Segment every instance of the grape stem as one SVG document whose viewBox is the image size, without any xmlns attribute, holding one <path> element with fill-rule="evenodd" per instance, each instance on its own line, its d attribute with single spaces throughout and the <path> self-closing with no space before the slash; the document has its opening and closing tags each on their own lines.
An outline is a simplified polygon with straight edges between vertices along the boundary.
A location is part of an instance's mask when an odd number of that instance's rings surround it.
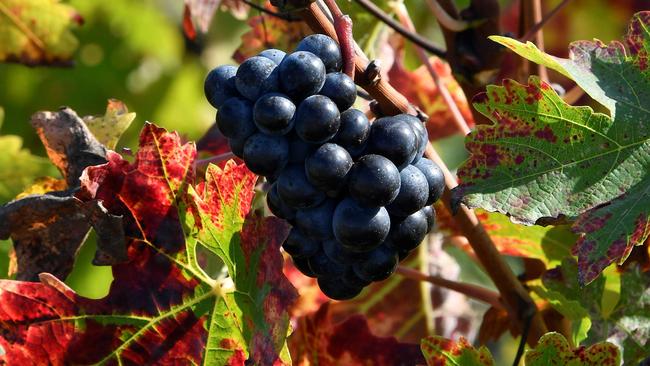
<svg viewBox="0 0 650 366">
<path fill-rule="evenodd" d="M 442 58 L 445 58 L 446 51 L 420 35 L 407 29 L 384 12 L 370 0 L 354 0 L 358 4 L 368 11 L 368 12 L 381 21 L 398 33 L 412 42 L 425 49 L 432 54 Z"/>
<path fill-rule="evenodd" d="M 428 275 L 419 271 L 403 266 L 399 265 L 396 270 L 396 273 L 413 280 L 428 282 L 434 285 L 446 288 L 463 294 L 473 299 L 481 301 L 501 310 L 505 310 L 503 303 L 501 301 L 499 293 L 476 285 L 462 282 L 458 282 L 440 277 L 441 276 Z"/>
<path fill-rule="evenodd" d="M 452 119 L 458 129 L 463 135 L 467 135 L 471 131 L 465 119 L 461 113 L 457 105 L 452 98 L 450 93 L 444 82 L 440 78 L 438 74 L 426 54 L 424 49 L 416 45 L 415 47 L 419 58 L 426 67 L 444 101 L 452 114 Z M 401 22 L 406 28 L 412 32 L 416 32 L 414 25 L 403 2 L 394 2 L 393 8 Z"/>
<path fill-rule="evenodd" d="M 347 15 L 344 15 L 338 6 L 335 0 L 323 0 L 333 17 L 333 21 L 335 30 L 341 50 L 343 61 L 343 72 L 351 78 L 354 79 L 355 67 L 355 52 L 353 42 L 352 26 L 353 26 L 351 18 Z"/>
<path fill-rule="evenodd" d="M 196 160 L 194 164 L 195 168 L 200 167 L 201 167 L 210 163 L 218 163 L 234 158 L 235 156 L 232 152 L 228 152 L 222 154 L 209 157 L 210 158 L 200 159 Z"/>
<path fill-rule="evenodd" d="M 536 345 L 539 339 L 547 330 L 530 295 L 508 266 L 496 248 L 492 240 L 483 227 L 473 211 L 465 206 L 461 206 L 454 218 L 490 277 L 500 292 L 503 304 L 511 318 L 521 330 L 523 324 L 528 318 L 532 317 L 528 341 L 531 346 Z M 355 82 L 366 90 L 377 102 L 384 115 L 393 115 L 401 113 L 415 114 L 415 110 L 404 96 L 398 92 L 383 78 L 375 83 L 371 83 L 363 77 L 365 69 L 369 62 L 358 46 L 354 42 L 356 55 L 355 62 L 356 71 Z M 310 6 L 300 11 L 300 15 L 314 32 L 322 33 L 334 38 L 336 34 L 332 23 L 316 3 L 312 3 Z M 450 190 L 458 185 L 455 177 L 449 170 L 429 142 L 424 155 L 438 164 L 445 175 L 446 188 L 442 198 L 446 208 L 451 212 Z"/>
<path fill-rule="evenodd" d="M 470 23 L 462 20 L 457 19 L 449 15 L 445 10 L 439 3 L 438 0 L 426 0 L 427 3 L 431 11 L 441 25 L 451 31 L 458 32 L 464 31 L 470 27 Z"/>
</svg>

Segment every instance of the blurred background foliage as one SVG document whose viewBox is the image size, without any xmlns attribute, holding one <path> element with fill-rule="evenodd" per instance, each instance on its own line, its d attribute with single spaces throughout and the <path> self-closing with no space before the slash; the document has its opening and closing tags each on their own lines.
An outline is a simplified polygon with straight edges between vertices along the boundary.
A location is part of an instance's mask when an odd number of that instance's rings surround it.
<svg viewBox="0 0 650 366">
<path fill-rule="evenodd" d="M 217 11 L 208 33 L 193 41 L 187 40 L 182 31 L 183 2 L 176 0 L 71 0 L 66 2 L 77 10 L 85 20 L 85 24 L 74 31 L 80 42 L 71 68 L 43 67 L 32 68 L 16 64 L 0 64 L 0 204 L 9 201 L 37 177 L 59 175 L 45 156 L 44 149 L 29 122 L 30 115 L 39 110 L 54 110 L 63 105 L 70 106 L 80 115 L 103 114 L 108 98 L 121 99 L 137 116 L 117 147 L 137 148 L 137 134 L 145 121 L 152 121 L 164 127 L 178 131 L 189 140 L 198 139 L 214 121 L 215 110 L 205 101 L 203 94 L 203 78 L 209 69 L 218 65 L 234 62 L 231 57 L 241 42 L 241 36 L 249 29 L 245 20 L 237 19 L 227 11 Z M 630 16 L 643 7 L 643 1 L 627 0 L 574 0 L 544 28 L 546 47 L 551 54 L 566 56 L 567 45 L 571 40 L 598 38 L 607 41 L 620 37 Z M 66 282 L 82 295 L 97 298 L 106 294 L 111 280 L 110 267 L 93 267 L 91 261 L 95 250 L 93 233 L 83 248 L 74 271 Z M 437 43 L 443 44 L 438 25 L 422 0 L 407 0 L 406 4 L 420 32 Z M 466 157 L 461 136 L 452 136 L 434 143 L 451 168 L 457 166 Z M 358 24 L 356 38 L 363 42 L 367 37 L 366 24 L 375 21 L 355 4 L 340 1 Z M 489 279 L 459 251 L 453 254 L 465 270 L 461 279 L 489 285 Z M 502 0 L 504 29 L 517 33 L 517 0 Z M 10 242 L 0 242 L 0 276 L 6 277 Z M 406 65 L 414 70 L 419 64 L 412 49 L 407 45 Z M 550 0 L 542 2 L 548 11 L 561 0 Z M 510 357 L 514 349 L 505 348 L 502 357 Z M 468 4 L 470 0 L 457 0 L 460 9 Z M 259 11 L 251 10 L 249 16 L 259 15 Z"/>
</svg>

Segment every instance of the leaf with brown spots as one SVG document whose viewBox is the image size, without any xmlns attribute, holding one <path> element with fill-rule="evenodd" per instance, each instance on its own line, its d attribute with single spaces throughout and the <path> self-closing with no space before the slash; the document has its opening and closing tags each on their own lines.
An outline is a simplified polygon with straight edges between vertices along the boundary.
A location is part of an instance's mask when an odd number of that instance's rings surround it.
<svg viewBox="0 0 650 366">
<path fill-rule="evenodd" d="M 361 315 L 354 315 L 339 323 L 333 322 L 330 310 L 331 304 L 325 302 L 317 312 L 298 319 L 296 329 L 289 339 L 289 345 L 293 359 L 295 365 L 309 365 L 332 366 L 336 365 L 357 366 L 367 365 L 380 366 L 415 366 L 425 362 L 417 344 L 403 343 L 399 342 L 393 337 L 378 337 L 371 333 L 366 318 Z"/>
<path fill-rule="evenodd" d="M 533 76 L 525 86 L 506 79 L 501 87 L 489 86 L 486 92 L 475 96 L 474 105 L 477 110 L 492 120 L 495 124 L 478 127 L 467 139 L 466 146 L 472 155 L 458 171 L 463 184 L 454 190 L 454 196 L 470 206 L 505 213 L 517 222 L 528 224 L 574 221 L 573 230 L 581 236 L 574 249 L 579 261 L 579 275 L 581 283 L 589 283 L 612 262 L 622 263 L 635 245 L 641 244 L 650 234 L 650 114 L 644 101 L 650 99 L 650 69 L 647 62 L 650 49 L 650 12 L 639 12 L 633 18 L 623 43 L 577 42 L 571 46 L 571 60 L 559 59 L 534 50 L 532 45 L 524 46 L 506 38 L 497 39 L 527 58 L 554 68 L 572 78 L 595 99 L 610 110 L 611 116 L 593 112 L 589 107 L 570 107 L 546 84 Z"/>
<path fill-rule="evenodd" d="M 581 346 L 577 348 L 572 349 L 565 338 L 559 333 L 552 332 L 542 336 L 536 348 L 526 352 L 525 357 L 525 362 L 526 366 L 544 366 L 553 365 L 586 366 L 596 365 L 603 366 L 616 366 L 620 365 L 620 351 L 614 344 L 607 342 L 601 342 L 588 347 Z"/>
<path fill-rule="evenodd" d="M 0 4 L 0 61 L 18 62 L 28 65 L 70 65 L 72 56 L 78 45 L 78 41 L 71 31 L 72 26 L 83 24 L 83 19 L 71 6 L 62 4 L 57 0 L 3 0 Z"/>
<path fill-rule="evenodd" d="M 470 366 L 494 366 L 494 361 L 492 356 L 487 348 L 483 346 L 478 349 L 474 348 L 465 338 L 461 337 L 458 341 L 454 341 L 438 336 L 429 336 L 421 340 L 421 347 L 427 362 L 427 365 L 432 366 L 457 365 Z"/>
<path fill-rule="evenodd" d="M 288 355 L 284 346 L 288 328 L 287 309 L 293 299 L 294 290 L 283 275 L 279 247 L 286 234 L 286 227 L 275 220 L 247 214 L 250 208 L 256 177 L 243 166 L 230 162 L 222 169 L 210 165 L 205 181 L 193 187 L 196 150 L 193 144 L 182 144 L 178 134 L 147 124 L 140 135 L 140 147 L 132 164 L 110 150 L 107 155 L 108 163 L 87 168 L 82 177 L 82 189 L 77 195 L 82 205 L 101 201 L 111 215 L 123 215 L 127 239 L 128 261 L 112 266 L 114 279 L 107 297 L 97 300 L 81 297 L 47 272 L 40 275 L 40 283 L 0 280 L 0 364 L 142 364 L 173 365 L 177 364 L 242 365 L 246 362 L 281 365 L 287 363 Z M 210 277 L 199 263 L 207 251 L 214 251 L 225 263 L 234 262 L 236 266 L 228 266 L 229 274 Z"/>
</svg>

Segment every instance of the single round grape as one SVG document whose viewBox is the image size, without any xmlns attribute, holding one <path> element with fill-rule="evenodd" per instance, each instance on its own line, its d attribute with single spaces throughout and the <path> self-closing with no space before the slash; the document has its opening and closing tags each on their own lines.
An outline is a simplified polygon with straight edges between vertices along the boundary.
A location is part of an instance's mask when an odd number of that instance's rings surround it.
<svg viewBox="0 0 650 366">
<path fill-rule="evenodd" d="M 292 131 L 286 136 L 289 140 L 289 149 L 290 153 L 289 160 L 290 163 L 304 163 L 307 158 L 315 151 L 318 145 L 308 143 L 302 140 L 295 132 L 296 131 Z"/>
<path fill-rule="evenodd" d="M 368 152 L 381 155 L 392 161 L 400 171 L 411 163 L 417 152 L 417 141 L 415 133 L 412 127 L 407 123 L 391 117 L 384 117 L 377 120 L 372 124 L 370 134 L 368 141 Z"/>
<path fill-rule="evenodd" d="M 309 266 L 309 258 L 307 257 L 292 257 L 292 260 L 295 267 L 304 275 L 308 277 L 315 278 L 318 276 L 313 272 Z"/>
<path fill-rule="evenodd" d="M 248 137 L 255 133 L 257 129 L 253 120 L 253 105 L 248 101 L 244 99 L 236 97 L 227 99 L 217 111 L 216 120 L 217 126 L 220 132 L 225 136 L 232 139 L 236 139 L 240 140 Z"/>
<path fill-rule="evenodd" d="M 346 150 L 340 146 L 332 143 L 325 143 L 316 150 L 305 162 L 305 171 L 310 182 L 316 187 L 325 192 L 335 192 L 339 190 L 345 182 L 348 173 L 353 164 L 352 158 Z"/>
<path fill-rule="evenodd" d="M 326 72 L 324 64 L 317 56 L 310 52 L 298 51 L 286 56 L 278 66 L 279 74 L 279 80 L 281 89 L 295 101 L 299 101 L 317 93 L 324 86 Z"/>
<path fill-rule="evenodd" d="M 261 133 L 256 133 L 248 138 L 244 146 L 243 160 L 250 171 L 256 174 L 266 176 L 273 176 L 282 170 L 288 163 L 289 148 L 288 141 L 282 136 L 272 136 Z"/>
<path fill-rule="evenodd" d="M 342 55 L 338 43 L 328 36 L 321 34 L 314 34 L 306 37 L 301 40 L 296 49 L 296 51 L 306 51 L 312 53 L 321 59 L 325 66 L 327 72 L 340 71 L 343 64 Z"/>
<path fill-rule="evenodd" d="M 262 94 L 279 90 L 279 74 L 273 72 L 277 65 L 271 60 L 265 57 L 253 56 L 242 63 L 239 67 L 236 74 L 235 83 L 237 89 L 242 96 L 254 102 L 259 98 Z"/>
<path fill-rule="evenodd" d="M 232 97 L 239 96 L 239 94 L 235 86 L 235 76 L 237 71 L 237 67 L 230 65 L 222 65 L 211 70 L 206 77 L 204 84 L 204 91 L 206 98 L 213 107 L 220 108 L 226 100 Z"/>
<path fill-rule="evenodd" d="M 284 202 L 291 207 L 299 209 L 311 207 L 315 206 L 324 201 L 326 197 L 324 193 L 315 187 L 308 181 L 304 170 L 304 166 L 300 164 L 291 164 L 284 169 L 278 178 L 277 182 L 279 195 Z"/>
<path fill-rule="evenodd" d="M 365 280 L 358 276 L 354 270 L 353 266 L 349 265 L 346 269 L 345 274 L 341 277 L 341 281 L 346 285 L 355 288 L 362 288 L 371 285 L 372 281 Z"/>
<path fill-rule="evenodd" d="M 347 198 L 340 202 L 335 211 L 333 217 L 333 231 L 336 238 L 347 250 L 354 252 L 363 252 L 371 250 L 376 247 L 385 240 L 390 229 L 390 218 L 387 211 L 382 207 L 364 207 L 351 198 Z"/>
<path fill-rule="evenodd" d="M 347 300 L 351 299 L 355 297 L 362 291 L 363 287 L 355 287 L 342 283 L 340 279 L 336 278 L 326 277 L 320 277 L 317 282 L 319 287 L 323 293 L 328 297 L 335 300 Z"/>
<path fill-rule="evenodd" d="M 424 175 L 428 183 L 429 194 L 426 204 L 430 205 L 437 201 L 441 196 L 445 187 L 445 180 L 444 175 L 439 166 L 432 161 L 426 158 L 421 158 L 415 165 Z"/>
<path fill-rule="evenodd" d="M 354 164 L 349 173 L 348 178 L 349 193 L 354 198 L 364 205 L 374 207 L 385 206 L 392 202 L 398 195 L 400 188 L 400 176 L 399 172 L 393 163 L 385 157 L 378 155 L 370 154 L 362 157 Z"/>
<path fill-rule="evenodd" d="M 322 250 L 310 257 L 309 258 L 309 265 L 313 272 L 319 277 L 338 277 L 342 276 L 345 272 L 347 266 L 340 264 L 336 263 L 329 259 Z"/>
<path fill-rule="evenodd" d="M 366 115 L 361 111 L 357 109 L 348 109 L 340 114 L 340 127 L 333 140 L 335 142 L 347 150 L 353 158 L 357 158 L 362 155 L 362 154 L 365 149 L 370 132 L 370 124 Z"/>
<path fill-rule="evenodd" d="M 316 206 L 299 210 L 296 215 L 296 226 L 302 230 L 307 236 L 317 240 L 324 240 L 332 237 L 332 220 L 333 214 L 338 202 L 331 199 L 326 199 L 325 201 Z"/>
<path fill-rule="evenodd" d="M 397 196 L 386 208 L 391 215 L 403 217 L 407 216 L 419 210 L 424 207 L 429 196 L 429 192 L 427 180 L 424 174 L 416 166 L 409 165 L 400 172 L 400 188 Z"/>
<path fill-rule="evenodd" d="M 286 134 L 293 126 L 293 117 L 296 110 L 296 107 L 288 97 L 279 93 L 271 93 L 263 95 L 255 102 L 253 110 L 253 118 L 256 126 L 263 132 L 268 134 L 281 135 Z"/>
<path fill-rule="evenodd" d="M 340 125 L 340 114 L 336 104 L 326 97 L 321 95 L 314 95 L 307 98 L 300 103 L 295 114 L 295 130 L 298 136 L 305 141 L 311 143 L 322 143 L 327 141 L 334 137 L 338 130 Z"/>
<path fill-rule="evenodd" d="M 293 220 L 296 215 L 296 210 L 290 207 L 283 202 L 278 193 L 277 184 L 273 183 L 267 194 L 267 205 L 270 211 L 277 217 L 287 220 Z"/>
<path fill-rule="evenodd" d="M 401 262 L 407 258 L 411 252 L 411 251 L 401 249 L 397 249 L 398 259 L 399 262 Z"/>
<path fill-rule="evenodd" d="M 261 52 L 260 52 L 258 56 L 267 58 L 271 60 L 277 65 L 279 65 L 286 55 L 287 54 L 283 51 L 278 49 L 270 48 L 272 49 L 267 49 Z"/>
<path fill-rule="evenodd" d="M 411 162 L 411 164 L 415 164 L 423 155 L 427 145 L 428 141 L 428 133 L 424 125 L 420 120 L 420 119 L 412 115 L 406 114 L 401 114 L 394 116 L 395 119 L 403 121 L 409 124 L 413 129 L 416 135 L 417 141 L 417 150 L 416 154 L 414 158 Z"/>
<path fill-rule="evenodd" d="M 247 139 L 248 138 L 243 138 L 239 139 L 228 139 L 228 144 L 233 154 L 240 159 L 243 158 L 243 151 L 245 143 Z"/>
<path fill-rule="evenodd" d="M 343 73 L 339 72 L 333 72 L 326 75 L 325 83 L 319 93 L 321 95 L 327 96 L 329 98 L 337 105 L 340 111 L 345 111 L 353 105 L 357 96 L 357 91 L 355 83 L 350 77 Z"/>
<path fill-rule="evenodd" d="M 428 223 L 427 218 L 422 209 L 404 218 L 391 220 L 391 228 L 389 233 L 389 237 L 392 245 L 396 248 L 408 251 L 415 249 L 424 239 L 428 231 Z"/>
<path fill-rule="evenodd" d="M 282 246 L 284 250 L 294 258 L 305 257 L 311 257 L 318 253 L 320 249 L 320 243 L 317 241 L 310 238 L 303 234 L 300 230 L 296 228 L 292 228 L 287 238 Z"/>
<path fill-rule="evenodd" d="M 434 228 L 435 224 L 435 209 L 431 206 L 426 205 L 422 210 L 421 210 L 424 214 L 427 220 L 427 233 L 429 232 Z"/>
<path fill-rule="evenodd" d="M 398 262 L 398 256 L 395 249 L 386 245 L 382 245 L 369 252 L 365 260 L 354 264 L 353 267 L 356 274 L 362 279 L 369 281 L 379 281 L 387 279 L 394 272 Z"/>
</svg>

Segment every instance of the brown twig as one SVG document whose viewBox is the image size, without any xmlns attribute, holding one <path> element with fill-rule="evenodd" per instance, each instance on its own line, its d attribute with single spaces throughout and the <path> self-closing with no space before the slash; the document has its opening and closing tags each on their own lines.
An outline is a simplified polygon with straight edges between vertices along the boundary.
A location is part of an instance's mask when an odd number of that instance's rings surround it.
<svg viewBox="0 0 650 366">
<path fill-rule="evenodd" d="M 195 168 L 200 167 L 201 167 L 210 163 L 219 163 L 226 160 L 234 158 L 235 156 L 232 152 L 229 152 L 218 155 L 212 156 L 208 158 L 195 160 L 194 164 Z"/>
<path fill-rule="evenodd" d="M 289 14 L 283 13 L 274 12 L 260 5 L 255 3 L 250 0 L 241 0 L 246 4 L 252 8 L 262 13 L 284 20 L 288 22 L 294 22 L 301 21 L 301 19 L 293 16 Z"/>
<path fill-rule="evenodd" d="M 520 10 L 520 33 L 526 32 L 528 33 L 538 24 L 542 22 L 542 15 L 541 0 L 522 0 Z M 521 59 L 520 77 L 524 79 L 528 78 L 524 75 L 537 74 L 544 82 L 549 83 L 547 68 L 540 64 L 532 63 L 526 59 Z M 544 50 L 544 38 L 541 28 L 532 33 L 532 39 L 536 46 L 543 52 Z"/>
<path fill-rule="evenodd" d="M 420 47 L 416 45 L 416 50 L 421 61 L 425 65 L 445 103 L 451 112 L 452 114 L 452 119 L 458 129 L 463 135 L 467 135 L 471 131 L 465 119 L 462 115 L 457 105 L 451 96 L 448 89 L 445 84 L 440 78 L 430 61 L 424 50 Z M 416 32 L 414 25 L 403 2 L 395 3 L 394 8 L 398 17 L 404 26 L 412 32 Z"/>
<path fill-rule="evenodd" d="M 442 27 L 455 32 L 460 32 L 465 30 L 470 27 L 470 23 L 462 20 L 457 19 L 448 14 L 446 10 L 441 6 L 438 0 L 426 0 L 427 3 L 431 11 L 434 15 Z"/>
<path fill-rule="evenodd" d="M 405 28 L 398 22 L 385 13 L 377 6 L 369 0 L 354 0 L 357 3 L 365 9 L 371 14 L 380 20 L 394 30 L 415 44 L 423 48 L 432 54 L 445 59 L 446 51 L 442 49 L 417 33 L 412 32 Z"/>
<path fill-rule="evenodd" d="M 524 43 L 534 38 L 540 29 L 545 26 L 547 22 L 555 16 L 562 8 L 568 4 L 570 0 L 562 0 L 559 4 L 554 7 L 551 11 L 544 15 L 542 19 L 534 24 L 519 40 Z"/>
<path fill-rule="evenodd" d="M 355 69 L 355 52 L 353 43 L 352 26 L 352 21 L 350 17 L 342 13 L 335 0 L 324 0 L 327 7 L 332 14 L 335 31 L 339 42 L 343 60 L 343 72 L 351 78 L 354 79 Z"/>
<path fill-rule="evenodd" d="M 530 345 L 535 345 L 540 337 L 546 333 L 546 328 L 536 309 L 535 304 L 528 293 L 504 261 L 491 239 L 482 226 L 473 211 L 463 206 L 455 217 L 456 222 L 470 242 L 477 256 L 500 292 L 504 306 L 514 321 L 520 324 L 533 315 L 529 340 Z M 415 114 L 413 107 L 409 104 L 408 100 L 383 79 L 371 84 L 364 76 L 364 71 L 369 61 L 356 45 L 356 71 L 355 82 L 375 98 L 383 114 L 392 115 L 403 113 Z M 316 3 L 312 3 L 309 7 L 299 13 L 313 31 L 326 34 L 335 39 L 336 35 L 332 24 Z M 457 186 L 456 178 L 451 173 L 429 142 L 425 155 L 439 165 L 444 172 L 446 184 L 445 192 L 442 198 L 446 208 L 451 212 L 450 189 Z"/>
<path fill-rule="evenodd" d="M 562 96 L 563 100 L 568 104 L 572 105 L 576 103 L 584 94 L 585 92 L 580 86 L 576 85 L 573 87 Z"/>
<path fill-rule="evenodd" d="M 446 279 L 439 276 L 428 275 L 416 270 L 402 266 L 398 266 L 395 272 L 405 277 L 418 281 L 423 281 L 461 293 L 471 298 L 481 301 L 498 309 L 506 310 L 501 302 L 499 293 L 476 285 L 462 282 L 458 282 Z"/>
</svg>

